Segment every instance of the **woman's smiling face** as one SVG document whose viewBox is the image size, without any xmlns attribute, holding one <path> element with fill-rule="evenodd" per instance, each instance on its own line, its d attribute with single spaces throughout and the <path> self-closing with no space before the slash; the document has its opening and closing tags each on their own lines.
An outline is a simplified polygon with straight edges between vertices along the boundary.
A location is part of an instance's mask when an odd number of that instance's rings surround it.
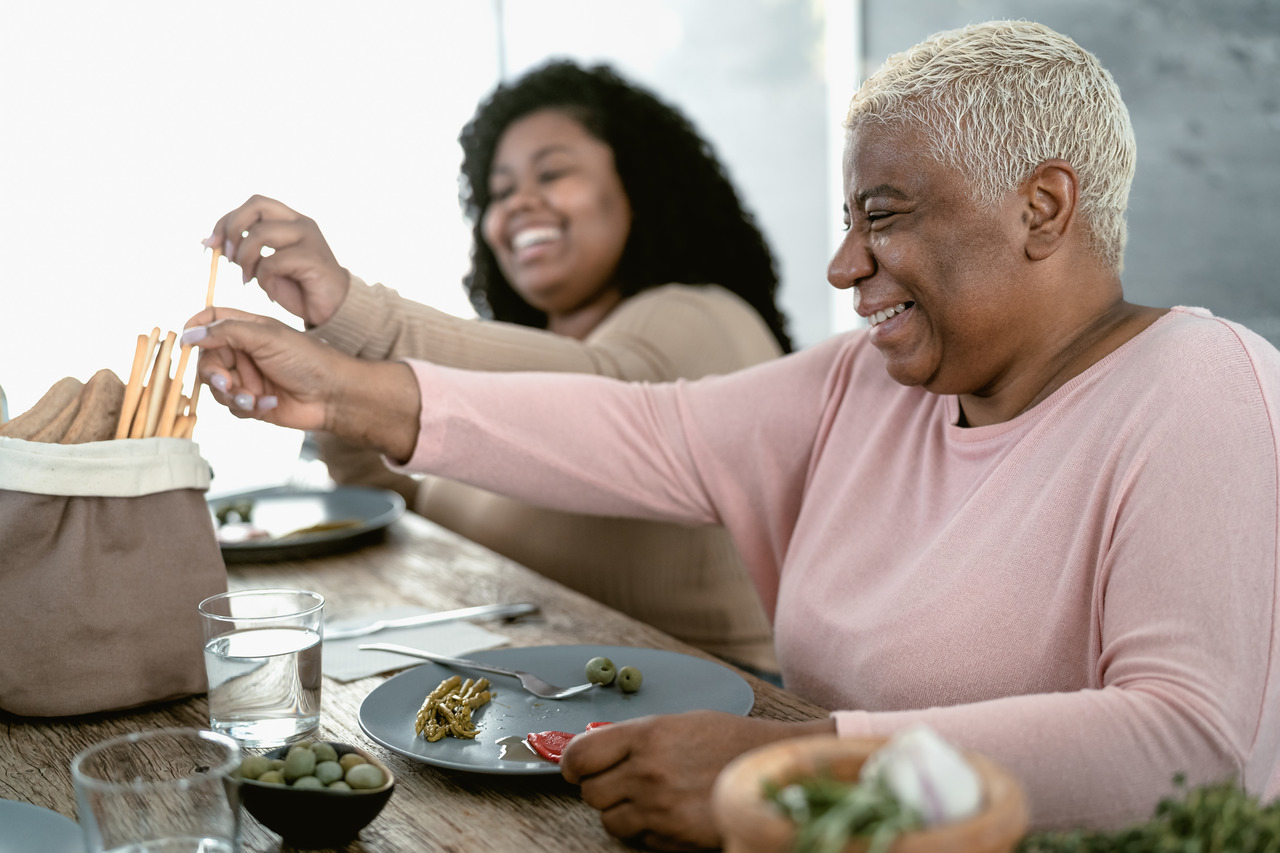
<svg viewBox="0 0 1280 853">
<path fill-rule="evenodd" d="M 887 372 L 898 382 L 945 394 L 990 394 L 999 389 L 1034 343 L 1021 321 L 1036 295 L 1017 285 L 1021 265 L 1027 263 L 1023 248 L 1025 207 L 1018 193 L 1009 194 L 994 210 L 981 207 L 971 198 L 966 176 L 937 162 L 928 152 L 919 130 L 864 126 L 849 132 L 843 160 L 847 232 L 828 267 L 828 279 L 835 288 L 853 288 L 856 311 L 871 322 L 870 341 L 885 355 Z"/>
<path fill-rule="evenodd" d="M 630 233 L 631 206 L 615 167 L 612 148 L 589 133 L 581 123 L 563 110 L 543 109 L 516 120 L 504 132 L 495 151 L 490 177 L 491 200 L 484 214 L 482 231 L 504 275 L 523 299 L 550 316 L 553 327 L 557 318 L 602 308 L 607 312 L 620 298 L 614 276 Z"/>
</svg>

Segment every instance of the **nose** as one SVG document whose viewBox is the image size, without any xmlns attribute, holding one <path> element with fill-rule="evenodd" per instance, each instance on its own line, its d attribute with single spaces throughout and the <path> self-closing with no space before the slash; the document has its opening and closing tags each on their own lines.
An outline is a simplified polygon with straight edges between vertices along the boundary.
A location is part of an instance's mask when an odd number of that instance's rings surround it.
<svg viewBox="0 0 1280 853">
<path fill-rule="evenodd" d="M 508 213 L 528 209 L 536 205 L 541 198 L 537 181 L 522 178 L 514 183 L 509 194 L 502 202 L 502 206 Z"/>
<path fill-rule="evenodd" d="M 539 204 L 539 197 L 535 186 L 526 181 L 516 182 L 503 197 L 491 199 L 482 216 L 482 229 L 490 245 L 495 247 L 501 244 L 504 233 L 513 217 L 533 209 Z"/>
<path fill-rule="evenodd" d="M 830 284 L 837 289 L 848 289 L 857 285 L 874 274 L 876 266 L 874 257 L 871 253 L 867 234 L 855 226 L 847 230 L 828 266 L 827 277 Z"/>
</svg>

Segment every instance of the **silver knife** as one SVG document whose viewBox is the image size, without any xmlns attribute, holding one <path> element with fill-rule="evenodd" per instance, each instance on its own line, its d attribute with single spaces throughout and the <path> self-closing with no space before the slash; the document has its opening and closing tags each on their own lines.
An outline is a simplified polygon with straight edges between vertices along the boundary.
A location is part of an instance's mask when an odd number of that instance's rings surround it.
<svg viewBox="0 0 1280 853">
<path fill-rule="evenodd" d="M 344 639 L 365 636 L 385 629 L 415 626 L 462 619 L 486 617 L 504 617 L 509 618 L 538 612 L 538 606 L 530 603 L 519 603 L 515 604 L 491 604 L 437 612 L 387 620 L 378 620 L 362 626 L 342 629 L 324 629 L 324 640 Z"/>
</svg>

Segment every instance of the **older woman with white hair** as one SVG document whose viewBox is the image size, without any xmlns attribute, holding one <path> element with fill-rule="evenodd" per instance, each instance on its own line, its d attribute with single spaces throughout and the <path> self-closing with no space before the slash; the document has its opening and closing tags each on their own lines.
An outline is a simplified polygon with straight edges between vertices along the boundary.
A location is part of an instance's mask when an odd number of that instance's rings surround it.
<svg viewBox="0 0 1280 853">
<path fill-rule="evenodd" d="M 638 385 L 585 376 L 478 374 L 419 363 L 367 364 L 345 358 L 268 319 L 196 317 L 184 340 L 202 343 L 200 375 L 225 387 L 216 396 L 252 417 L 300 428 L 324 427 L 364 442 L 406 465 L 570 510 L 724 524 L 733 534 L 774 621 L 786 686 L 833 711 L 826 720 L 786 723 L 705 712 L 636 720 L 600 728 L 569 743 L 561 768 L 614 834 L 714 846 L 720 840 L 709 814 L 709 789 L 726 762 L 754 746 L 800 734 L 887 735 L 919 723 L 1007 765 L 1027 786 L 1034 828 L 1116 825 L 1147 817 L 1180 772 L 1192 784 L 1235 776 L 1252 792 L 1274 795 L 1280 742 L 1280 636 L 1277 632 L 1277 531 L 1280 526 L 1280 354 L 1261 338 L 1200 308 L 1148 308 L 1125 302 L 1120 275 L 1135 142 L 1118 87 L 1092 54 L 1050 29 L 1027 22 L 992 22 L 938 35 L 889 61 L 855 96 L 849 109 L 843 171 L 847 234 L 829 266 L 829 282 L 850 292 L 869 327 L 735 374 L 685 383 Z"/>
</svg>

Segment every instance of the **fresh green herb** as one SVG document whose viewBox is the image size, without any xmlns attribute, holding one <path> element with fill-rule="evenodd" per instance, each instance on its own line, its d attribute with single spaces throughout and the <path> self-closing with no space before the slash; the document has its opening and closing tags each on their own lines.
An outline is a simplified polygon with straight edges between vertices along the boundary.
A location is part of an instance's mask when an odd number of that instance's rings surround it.
<svg viewBox="0 0 1280 853">
<path fill-rule="evenodd" d="M 884 781 L 849 783 L 826 776 L 819 776 L 782 787 L 766 781 L 764 793 L 797 827 L 795 853 L 838 853 L 853 836 L 866 837 L 869 846 L 868 853 L 886 853 L 898 834 L 922 828 L 923 822 L 920 816 L 902 805 Z"/>
<path fill-rule="evenodd" d="M 1231 781 L 1187 789 L 1183 777 L 1174 778 L 1176 793 L 1160 802 L 1152 819 L 1114 832 L 1084 831 L 1036 834 L 1023 839 L 1017 853 L 1265 853 L 1280 851 L 1280 799 L 1264 806 Z"/>
</svg>

